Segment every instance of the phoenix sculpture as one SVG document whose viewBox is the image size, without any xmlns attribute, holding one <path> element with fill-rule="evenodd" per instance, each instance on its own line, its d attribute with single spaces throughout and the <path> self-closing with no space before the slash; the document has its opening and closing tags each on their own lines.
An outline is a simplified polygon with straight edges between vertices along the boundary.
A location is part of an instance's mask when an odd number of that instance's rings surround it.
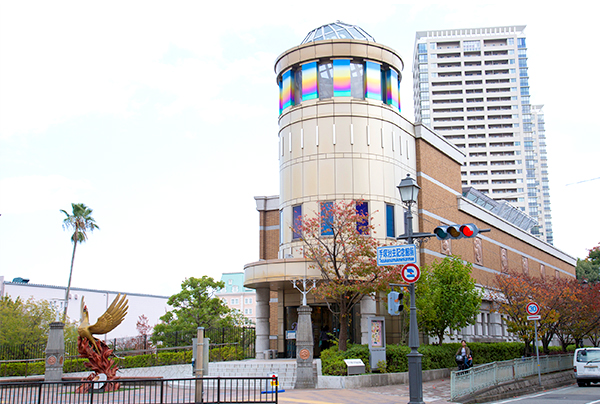
<svg viewBox="0 0 600 404">
<path fill-rule="evenodd" d="M 103 315 L 99 317 L 95 324 L 90 325 L 88 309 L 83 298 L 81 300 L 81 320 L 78 329 L 78 350 L 81 357 L 89 359 L 85 366 L 95 372 L 83 380 L 98 380 L 101 374 L 105 374 L 107 382 L 117 378 L 116 375 L 118 368 L 110 357 L 113 352 L 104 342 L 94 337 L 94 334 L 105 334 L 116 328 L 124 319 L 127 313 L 128 307 L 128 301 L 125 295 L 118 294 L 106 311 Z M 111 391 L 119 389 L 119 383 L 108 383 L 105 387 L 105 391 Z M 87 384 L 80 387 L 84 391 L 88 391 L 91 385 Z"/>
</svg>

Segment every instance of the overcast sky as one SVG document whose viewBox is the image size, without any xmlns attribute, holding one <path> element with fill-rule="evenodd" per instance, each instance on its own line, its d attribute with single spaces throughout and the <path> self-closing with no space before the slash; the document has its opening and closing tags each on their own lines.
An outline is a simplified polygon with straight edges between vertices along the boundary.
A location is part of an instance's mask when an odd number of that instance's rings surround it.
<svg viewBox="0 0 600 404">
<path fill-rule="evenodd" d="M 401 86 L 402 114 L 412 121 L 412 56 L 416 30 L 526 25 L 532 104 L 544 104 L 555 246 L 574 257 L 585 257 L 588 249 L 598 244 L 600 177 L 597 97 L 600 92 L 596 46 L 598 17 L 577 0 L 552 9 L 547 2 L 405 2 L 244 2 L 118 2 L 0 1 L 0 273 L 8 280 L 21 276 L 35 283 L 67 286 L 72 247 L 69 233 L 62 229 L 63 209 L 70 211 L 72 202 L 88 204 L 100 228 L 89 236 L 88 242 L 78 247 L 72 286 L 166 295 L 176 294 L 184 277 L 208 275 L 218 279 L 223 272 L 242 271 L 244 264 L 258 260 L 258 214 L 253 196 L 279 194 L 277 145 L 278 91 L 273 70 L 274 59 L 288 48 L 298 45 L 312 28 L 338 20 L 363 27 L 378 42 L 396 49 L 406 61 Z"/>
</svg>

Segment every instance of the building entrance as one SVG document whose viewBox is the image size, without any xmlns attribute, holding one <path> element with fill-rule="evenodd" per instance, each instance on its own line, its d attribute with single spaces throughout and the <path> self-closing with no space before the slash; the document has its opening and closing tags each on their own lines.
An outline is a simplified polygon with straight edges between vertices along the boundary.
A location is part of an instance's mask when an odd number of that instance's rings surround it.
<svg viewBox="0 0 600 404">
<path fill-rule="evenodd" d="M 311 317 L 313 330 L 314 351 L 314 357 L 318 359 L 322 350 L 329 348 L 339 336 L 339 327 L 340 329 L 339 317 L 333 313 L 326 304 L 319 304 L 315 305 L 309 305 L 312 309 Z M 285 328 L 286 348 L 285 357 L 292 358 L 296 357 L 295 331 L 297 330 L 298 314 L 297 310 L 299 306 L 287 306 L 285 312 Z M 353 311 L 351 317 L 349 331 L 349 338 L 351 342 L 355 342 L 355 335 L 359 335 L 358 323 L 358 304 Z M 337 305 L 332 305 L 332 309 L 336 311 Z"/>
</svg>

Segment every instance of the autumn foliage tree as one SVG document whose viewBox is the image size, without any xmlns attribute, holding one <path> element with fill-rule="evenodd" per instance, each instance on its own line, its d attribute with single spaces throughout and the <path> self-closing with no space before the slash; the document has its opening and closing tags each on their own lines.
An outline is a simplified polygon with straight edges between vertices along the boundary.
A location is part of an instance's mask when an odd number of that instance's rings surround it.
<svg viewBox="0 0 600 404">
<path fill-rule="evenodd" d="M 377 266 L 376 251 L 380 243 L 374 236 L 375 232 L 371 217 L 364 213 L 361 207 L 362 202 L 350 201 L 323 203 L 320 211 L 312 215 L 305 215 L 294 224 L 293 232 L 305 243 L 304 256 L 312 262 L 312 267 L 320 271 L 322 280 L 318 282 L 314 292 L 316 296 L 325 300 L 333 313 L 340 316 L 339 350 L 346 351 L 350 316 L 352 308 L 368 295 L 388 289 L 390 283 L 400 282 L 401 276 L 399 266 Z"/>
<path fill-rule="evenodd" d="M 527 319 L 528 314 L 525 309 L 528 303 L 535 302 L 540 306 L 540 313 L 541 318 L 538 322 L 538 334 L 543 346 L 543 350 L 547 353 L 550 341 L 556 336 L 565 351 L 570 343 L 581 344 L 584 338 L 590 337 L 594 342 L 594 336 L 600 324 L 600 286 L 583 284 L 574 279 L 563 279 L 552 277 L 531 277 L 525 274 L 516 272 L 511 272 L 507 274 L 497 274 L 496 279 L 496 288 L 492 295 L 497 311 L 507 316 L 507 328 L 509 332 L 515 333 L 525 342 L 527 351 L 529 344 L 533 341 L 534 329 L 534 322 Z"/>
</svg>

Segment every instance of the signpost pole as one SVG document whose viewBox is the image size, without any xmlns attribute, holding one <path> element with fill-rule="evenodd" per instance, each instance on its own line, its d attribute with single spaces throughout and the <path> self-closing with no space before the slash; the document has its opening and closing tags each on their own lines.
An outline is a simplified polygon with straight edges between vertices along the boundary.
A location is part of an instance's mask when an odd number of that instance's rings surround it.
<svg viewBox="0 0 600 404">
<path fill-rule="evenodd" d="M 535 344 L 536 350 L 537 366 L 538 376 L 538 380 L 540 387 L 542 386 L 541 379 L 540 363 L 539 358 L 538 338 L 537 331 L 537 320 L 534 320 L 535 336 Z"/>
</svg>

